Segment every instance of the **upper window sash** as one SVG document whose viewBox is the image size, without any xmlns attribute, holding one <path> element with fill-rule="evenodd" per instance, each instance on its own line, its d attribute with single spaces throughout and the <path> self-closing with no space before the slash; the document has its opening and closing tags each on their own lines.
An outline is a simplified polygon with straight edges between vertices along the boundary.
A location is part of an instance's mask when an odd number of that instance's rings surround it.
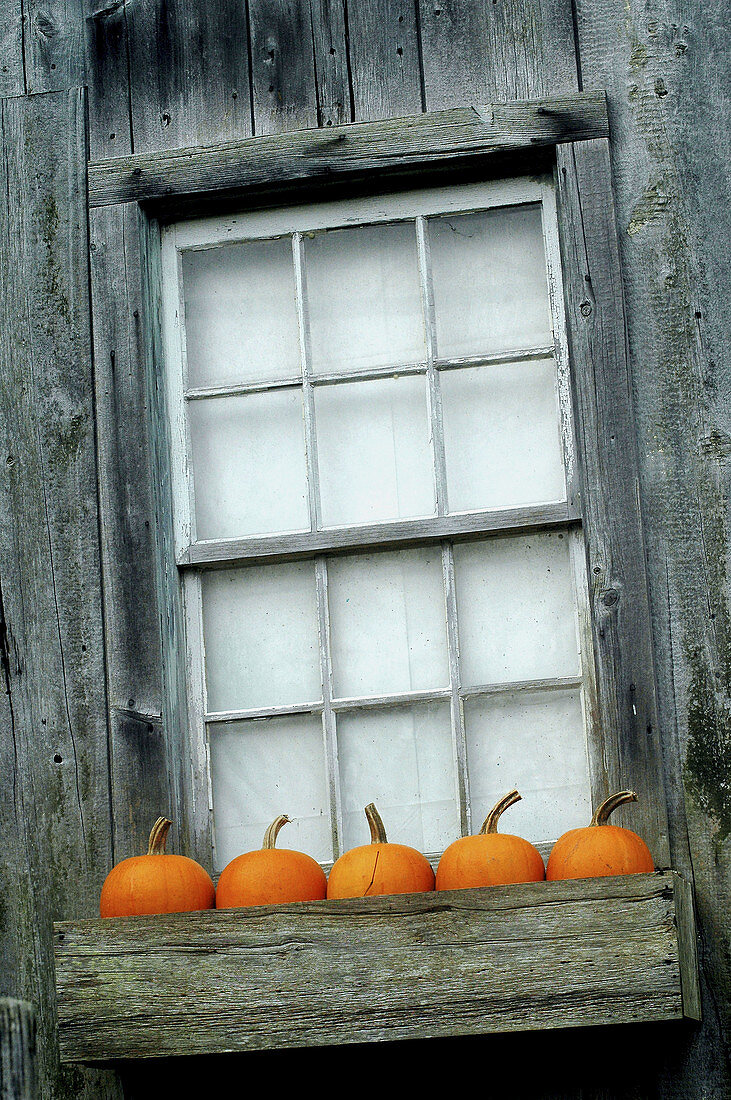
<svg viewBox="0 0 731 1100">
<path fill-rule="evenodd" d="M 382 543 L 445 537 L 450 535 L 568 521 L 579 517 L 570 408 L 571 404 L 554 186 L 550 176 L 534 176 L 356 199 L 266 210 L 175 223 L 162 230 L 163 321 L 168 413 L 175 485 L 174 506 L 176 559 L 179 565 L 201 565 Z M 418 518 L 354 524 L 323 523 L 319 499 L 319 482 L 310 452 L 315 448 L 312 388 L 337 378 L 352 380 L 415 373 L 426 375 L 473 363 L 507 363 L 549 357 L 555 361 L 562 455 L 566 492 L 541 504 L 447 510 L 444 453 L 435 453 L 436 514 Z M 298 375 L 277 381 L 253 380 L 244 385 L 192 387 L 187 383 L 182 255 L 240 243 L 285 238 L 292 242 L 295 281 L 299 284 L 304 265 L 301 242 L 316 231 L 404 223 L 416 226 L 426 341 L 423 362 L 331 375 L 312 368 L 304 320 L 300 315 L 301 362 Z M 430 277 L 424 219 L 533 205 L 540 206 L 552 342 L 544 347 L 531 346 L 464 358 L 450 359 L 434 355 L 434 304 L 427 300 Z M 304 529 L 267 534 L 202 538 L 196 537 L 188 414 L 191 400 L 281 389 L 303 386 L 311 523 Z M 443 425 L 434 424 L 435 447 L 443 449 Z M 297 309 L 303 312 L 302 285 L 296 285 Z"/>
</svg>

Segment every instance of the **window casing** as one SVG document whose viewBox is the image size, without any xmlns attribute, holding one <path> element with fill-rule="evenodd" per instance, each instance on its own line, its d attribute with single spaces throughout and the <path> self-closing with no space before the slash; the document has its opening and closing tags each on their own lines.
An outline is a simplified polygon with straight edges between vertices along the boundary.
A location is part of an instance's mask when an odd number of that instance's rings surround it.
<svg viewBox="0 0 731 1100">
<path fill-rule="evenodd" d="M 351 555 L 428 547 L 508 546 L 514 537 L 572 531 L 586 585 L 577 603 L 591 787 L 594 800 L 631 785 L 640 796 L 623 821 L 648 840 L 658 869 L 669 865 L 651 640 L 620 267 L 611 186 L 606 102 L 602 93 L 584 93 L 564 99 L 463 108 L 404 119 L 274 135 L 208 148 L 135 155 L 89 167 L 89 197 L 100 233 L 110 206 L 141 230 L 141 299 L 126 297 L 126 312 L 143 318 L 157 547 L 155 568 L 162 641 L 163 727 L 170 800 L 181 849 L 210 865 L 212 851 L 204 715 L 200 580 L 242 569 L 326 559 L 330 573 Z M 426 180 L 455 180 L 466 166 L 474 179 L 554 168 L 564 291 L 555 317 L 566 322 L 570 349 L 571 407 L 562 416 L 564 452 L 577 460 L 567 467 L 567 499 L 533 506 L 440 514 L 368 525 L 194 541 L 180 520 L 192 516 L 183 391 L 183 352 L 175 322 L 176 294 L 162 302 L 161 293 L 177 285 L 177 258 L 167 235 L 166 272 L 162 268 L 161 232 L 174 218 L 207 216 L 228 201 L 251 214 L 258 203 L 273 208 L 328 195 L 390 187 L 386 173 Z M 149 917 L 144 937 L 129 922 L 89 921 L 56 925 L 59 1036 L 64 1059 L 106 1062 L 147 1052 L 160 1056 L 472 1034 L 700 1016 L 691 889 L 674 871 L 645 876 L 517 885 L 508 888 L 356 899 L 225 913 L 211 912 Z M 160 784 L 139 795 L 153 818 L 160 810 Z M 559 382 L 569 374 L 564 344 L 555 348 Z M 435 375 L 458 378 L 465 364 L 449 367 L 434 360 Z M 135 801 L 112 790 L 122 819 Z M 526 798 L 511 810 L 511 828 L 521 832 L 516 815 L 529 804 Z M 262 1005 L 279 1007 L 262 1029 Z M 228 238 L 231 219 L 218 218 L 222 241 Z M 94 290 L 96 300 L 107 305 L 103 283 Z M 165 368 L 179 362 L 179 382 Z M 293 232 L 291 217 L 278 236 Z"/>
<path fill-rule="evenodd" d="M 163 328 L 176 558 L 183 580 L 188 662 L 188 716 L 194 745 L 193 788 L 212 810 L 216 867 L 259 843 L 264 827 L 279 811 L 291 814 L 289 845 L 303 848 L 326 864 L 363 838 L 362 805 L 375 799 L 394 839 L 420 847 L 434 858 L 455 836 L 476 829 L 494 800 L 515 785 L 525 798 L 511 813 L 512 828 L 541 845 L 586 819 L 596 781 L 592 762 L 601 751 L 595 726 L 594 679 L 553 179 L 548 174 L 174 223 L 162 235 Z M 364 332 L 358 302 L 381 289 L 382 316 Z M 468 269 L 497 301 L 495 309 L 478 308 Z M 242 280 L 255 324 L 240 317 L 232 287 Z M 390 465 L 378 463 L 388 440 L 395 439 Z"/>
</svg>

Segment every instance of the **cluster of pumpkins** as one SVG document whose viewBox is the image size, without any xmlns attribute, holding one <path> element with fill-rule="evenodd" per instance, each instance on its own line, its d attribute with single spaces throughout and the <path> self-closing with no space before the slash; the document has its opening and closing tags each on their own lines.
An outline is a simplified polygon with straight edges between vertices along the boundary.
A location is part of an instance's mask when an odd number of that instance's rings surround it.
<svg viewBox="0 0 731 1100">
<path fill-rule="evenodd" d="M 159 817 L 151 831 L 147 855 L 128 858 L 115 866 L 104 881 L 99 908 L 102 917 L 178 912 L 319 900 L 481 887 L 524 882 L 653 872 L 654 863 L 646 843 L 632 830 L 609 824 L 609 816 L 618 806 L 638 800 L 634 791 L 621 791 L 607 798 L 596 811 L 589 826 L 568 831 L 554 844 L 546 866 L 538 849 L 524 838 L 496 831 L 500 815 L 522 797 L 515 789 L 500 800 L 488 815 L 479 833 L 456 840 L 443 853 L 435 873 L 426 857 L 413 847 L 388 842 L 381 817 L 373 803 L 365 808 L 372 843 L 350 849 L 337 859 L 328 874 L 306 853 L 274 847 L 279 831 L 290 819 L 283 814 L 269 826 L 261 849 L 239 855 L 223 869 L 216 887 L 205 869 L 192 858 L 164 853 L 170 820 Z"/>
</svg>

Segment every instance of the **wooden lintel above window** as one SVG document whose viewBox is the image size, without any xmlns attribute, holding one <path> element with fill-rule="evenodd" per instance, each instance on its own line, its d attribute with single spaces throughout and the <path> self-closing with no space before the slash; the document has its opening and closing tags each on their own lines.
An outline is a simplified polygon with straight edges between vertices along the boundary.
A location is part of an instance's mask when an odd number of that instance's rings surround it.
<svg viewBox="0 0 731 1100">
<path fill-rule="evenodd" d="M 64 1062 L 86 1062 L 340 1044 L 700 1017 L 692 904 L 688 884 L 672 871 L 652 874 L 229 910 L 61 923 L 54 925 L 60 1050 Z"/>
<path fill-rule="evenodd" d="M 409 117 L 263 136 L 205 147 L 179 149 L 114 158 L 89 165 L 88 184 L 90 206 L 96 207 L 125 202 L 163 203 L 209 194 L 238 193 L 302 183 L 335 182 L 391 171 L 449 166 L 458 162 L 608 136 L 609 131 L 606 98 L 604 92 L 591 92 L 551 99 L 492 103 L 451 109 Z"/>
</svg>

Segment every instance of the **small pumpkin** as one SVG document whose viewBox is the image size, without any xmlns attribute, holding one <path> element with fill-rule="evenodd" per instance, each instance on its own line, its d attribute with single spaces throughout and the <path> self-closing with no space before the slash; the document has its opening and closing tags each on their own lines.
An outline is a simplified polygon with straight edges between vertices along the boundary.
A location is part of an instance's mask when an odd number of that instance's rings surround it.
<svg viewBox="0 0 731 1100">
<path fill-rule="evenodd" d="M 287 815 L 279 815 L 265 832 L 262 848 L 235 857 L 221 872 L 216 889 L 216 908 L 233 908 L 325 899 L 327 884 L 325 872 L 315 859 L 303 852 L 275 847 L 280 829 L 291 820 Z"/>
<path fill-rule="evenodd" d="M 374 804 L 370 803 L 364 810 L 371 834 L 371 843 L 348 850 L 335 861 L 328 877 L 327 897 L 333 899 L 433 891 L 435 883 L 434 872 L 429 862 L 423 854 L 413 847 L 388 841 L 383 822 Z"/>
<path fill-rule="evenodd" d="M 545 880 L 545 868 L 540 852 L 528 841 L 518 836 L 496 832 L 501 814 L 522 797 L 516 789 L 504 796 L 491 810 L 478 833 L 457 839 L 445 850 L 438 864 L 436 876 L 436 890 L 447 890 Z"/>
<path fill-rule="evenodd" d="M 171 822 L 168 818 L 159 817 L 150 831 L 147 855 L 128 857 L 112 868 L 103 885 L 100 900 L 100 917 L 109 917 L 194 911 L 214 908 L 215 889 L 211 878 L 201 865 L 189 857 L 165 853 L 165 846 Z"/>
<path fill-rule="evenodd" d="M 627 790 L 615 793 L 605 800 L 594 813 L 589 826 L 569 830 L 558 839 L 550 854 L 547 866 L 547 880 L 599 877 L 654 872 L 654 863 L 649 848 L 641 837 L 629 829 L 609 824 L 609 818 L 612 812 L 620 806 L 638 800 L 635 792 Z"/>
</svg>

